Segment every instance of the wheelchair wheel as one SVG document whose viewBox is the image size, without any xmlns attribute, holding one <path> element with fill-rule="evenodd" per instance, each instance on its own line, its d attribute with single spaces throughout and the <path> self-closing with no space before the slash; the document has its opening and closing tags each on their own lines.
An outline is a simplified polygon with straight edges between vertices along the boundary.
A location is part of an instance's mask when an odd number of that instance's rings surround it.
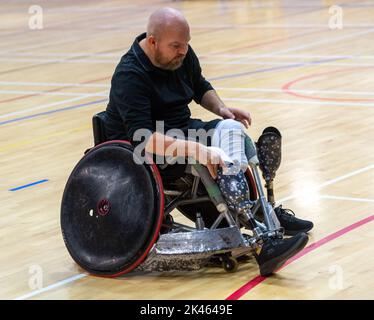
<svg viewBox="0 0 374 320">
<path fill-rule="evenodd" d="M 89 151 L 79 162 L 73 170 L 67 182 L 63 195 L 61 207 L 61 229 L 66 246 L 70 254 L 77 264 L 92 274 L 106 276 L 117 276 L 132 270 L 142 262 L 158 238 L 164 212 L 164 198 L 161 178 L 155 165 L 141 164 L 136 164 L 133 157 L 134 153 L 131 144 L 125 141 L 110 141 L 99 145 Z"/>
<path fill-rule="evenodd" d="M 209 201 L 198 203 L 178 206 L 177 209 L 185 216 L 192 221 L 196 222 L 196 213 L 200 212 L 204 221 L 206 227 L 210 228 L 218 217 L 219 213 L 213 203 L 209 199 Z M 250 199 L 254 201 L 258 198 L 255 182 L 251 171 L 248 166 L 248 168 L 245 173 L 250 193 Z M 199 185 L 198 194 L 199 196 L 203 196 L 207 195 L 207 192 L 202 184 Z M 218 227 L 222 228 L 224 227 L 228 227 L 227 221 L 223 220 Z"/>
</svg>

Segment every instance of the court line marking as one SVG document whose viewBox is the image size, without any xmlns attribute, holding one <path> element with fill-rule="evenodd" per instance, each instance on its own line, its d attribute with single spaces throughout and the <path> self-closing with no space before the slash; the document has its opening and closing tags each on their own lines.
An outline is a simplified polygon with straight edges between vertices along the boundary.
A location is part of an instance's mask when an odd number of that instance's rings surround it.
<svg viewBox="0 0 374 320">
<path fill-rule="evenodd" d="M 266 68 L 236 73 L 227 74 L 210 78 L 209 80 L 211 81 L 218 80 L 224 80 L 238 77 L 247 76 L 255 74 L 262 73 L 277 71 L 282 71 L 286 69 L 305 67 L 308 66 L 321 65 L 330 61 L 335 61 L 340 59 L 328 59 L 326 60 L 318 60 L 307 62 L 297 62 L 293 64 L 284 66 L 277 66 Z"/>
<path fill-rule="evenodd" d="M 88 25 L 84 23 L 92 21 L 92 17 L 89 13 L 83 16 L 74 16 L 72 21 L 66 21 L 66 19 L 62 19 L 56 20 L 53 24 L 49 23 L 47 28 L 43 31 L 53 30 L 53 32 L 59 31 L 62 25 L 73 26 L 77 25 L 74 30 L 75 36 L 68 38 L 70 39 L 56 40 L 36 44 L 28 45 L 24 45 L 18 48 L 14 48 L 9 50 L 5 50 L 2 52 L 16 52 L 40 48 L 58 44 L 67 43 L 75 41 L 85 41 L 93 39 L 99 36 L 104 36 L 108 33 L 118 32 L 114 30 L 99 29 L 100 33 L 97 32 L 93 33 L 89 33 L 82 27 Z M 136 16 L 125 23 L 121 22 L 121 26 L 122 28 L 119 32 L 123 31 L 125 27 L 127 28 L 131 27 L 137 29 L 135 28 L 140 28 L 134 25 L 136 21 L 140 21 Z M 95 21 L 99 24 L 99 20 L 103 20 L 106 22 L 107 17 L 97 17 Z M 24 31 L 19 32 L 20 36 L 24 35 Z M 38 42 L 38 39 L 34 39 L 33 43 Z M 118 19 L 121 14 L 122 13 L 118 12 Z M 77 34 L 77 30 L 81 30 L 78 35 Z M 10 35 L 14 37 L 14 33 Z"/>
<path fill-rule="evenodd" d="M 9 54 L 10 53 L 14 53 L 27 50 L 32 50 L 41 48 L 45 47 L 49 47 L 53 45 L 58 45 L 71 42 L 78 41 L 84 41 L 91 40 L 98 36 L 97 34 L 93 34 L 88 38 L 86 32 L 81 32 L 81 34 L 74 37 L 50 41 L 48 42 L 38 43 L 36 44 L 34 43 L 39 41 L 35 38 L 32 45 L 25 45 L 21 47 L 11 49 L 7 50 L 4 50 L 1 52 Z M 106 37 L 105 36 L 105 34 L 110 32 L 110 30 L 104 30 L 98 35 Z"/>
<path fill-rule="evenodd" d="M 288 265 L 311 252 L 332 241 L 372 221 L 374 221 L 374 215 L 371 215 L 333 233 L 328 235 L 321 239 L 311 244 L 305 248 L 300 252 L 291 258 L 280 268 L 277 271 L 284 269 Z M 258 285 L 267 279 L 269 277 L 265 277 L 258 275 L 249 281 L 230 295 L 224 300 L 237 300 L 246 294 Z"/>
<path fill-rule="evenodd" d="M 347 73 L 351 75 L 360 70 L 361 68 L 342 68 L 333 70 L 320 72 L 315 72 L 305 76 L 295 78 L 289 81 L 282 85 L 281 89 L 286 93 L 292 96 L 299 98 L 313 100 L 323 101 L 346 102 L 373 102 L 374 98 L 350 98 L 328 97 L 324 97 L 313 95 L 307 95 L 298 93 L 294 91 L 293 87 L 302 83 L 311 79 L 317 79 L 323 76 L 324 77 L 331 74 L 336 77 L 336 73 L 337 74 L 343 73 L 343 77 Z"/>
<path fill-rule="evenodd" d="M 248 103 L 272 103 L 285 104 L 289 105 L 292 104 L 296 104 L 300 106 L 305 105 L 323 105 L 338 106 L 342 106 L 349 107 L 347 106 L 368 107 L 374 107 L 374 103 L 344 103 L 324 101 L 316 101 L 294 100 L 288 100 L 266 99 L 261 99 L 239 98 L 222 98 L 223 101 L 228 101 Z M 52 110 L 45 112 L 39 113 L 17 118 L 15 118 L 3 121 L 0 121 L 0 126 L 10 123 L 26 120 L 46 115 L 65 111 L 79 108 L 84 107 L 95 104 L 102 103 L 107 103 L 109 99 L 101 99 L 81 104 Z M 24 113 L 28 111 L 27 109 L 17 112 L 20 113 Z M 10 114 L 1 115 L 0 118 L 4 118 Z M 78 98 L 74 98 L 79 101 L 79 96 Z M 86 98 L 85 96 L 81 99 Z"/>
<path fill-rule="evenodd" d="M 71 87 L 104 88 L 110 88 L 110 84 L 98 84 L 68 83 L 44 82 L 20 82 L 4 81 L 0 81 L 0 85 L 25 87 L 29 86 L 34 87 L 38 86 L 53 87 Z M 264 92 L 285 93 L 281 88 L 273 88 L 239 87 L 230 87 L 214 86 L 214 89 L 218 90 L 222 90 L 242 92 Z M 350 91 L 338 90 L 340 91 L 332 90 L 325 90 L 303 89 L 296 89 L 295 92 L 306 93 L 325 93 L 361 95 L 361 94 L 368 95 L 374 95 L 373 91 Z M 82 93 L 82 95 L 91 94 L 87 92 Z M 25 92 L 30 93 L 33 91 L 26 91 Z M 91 93 L 94 94 L 100 94 L 98 93 Z"/>
<path fill-rule="evenodd" d="M 41 105 L 13 112 L 1 115 L 0 114 L 0 119 L 15 115 L 17 115 L 25 113 L 36 110 L 39 110 L 67 103 L 85 99 L 91 97 L 91 94 L 86 94 L 88 95 L 84 95 L 77 97 L 73 98 L 55 102 L 53 103 Z M 98 92 L 98 94 L 103 94 L 107 92 L 107 90 L 102 91 Z M 3 123 L 1 122 L 0 122 L 1 125 Z"/>
<path fill-rule="evenodd" d="M 79 276 L 79 275 L 78 274 L 78 276 Z M 77 277 L 77 276 L 76 275 L 76 277 Z"/>
<path fill-rule="evenodd" d="M 60 59 L 45 59 L 41 58 L 37 59 L 23 58 L 24 59 L 8 58 L 0 58 L 0 61 L 11 62 L 49 62 L 47 63 L 57 62 L 66 64 L 67 63 L 73 63 L 96 64 L 117 64 L 119 61 L 119 59 L 115 59 L 111 60 L 107 59 L 105 60 L 83 59 L 72 60 Z M 207 60 L 209 61 L 202 62 L 202 65 L 234 65 L 257 66 L 295 66 L 295 61 L 282 62 L 260 61 L 253 61 L 245 62 L 244 60 L 232 61 L 211 61 Z M 373 67 L 374 64 L 366 63 L 349 63 L 327 62 L 323 65 L 329 67 L 341 66 L 356 67 L 354 66 L 369 67 Z M 313 65 L 316 63 L 312 61 L 297 61 L 306 65 Z M 339 58 L 342 59 L 348 59 L 346 58 Z M 331 61 L 336 60 L 332 59 Z"/>
<path fill-rule="evenodd" d="M 213 52 L 203 53 L 199 53 L 198 56 L 200 60 L 206 59 L 214 57 L 219 58 L 243 58 L 247 57 L 248 59 L 259 58 L 271 58 L 286 59 L 290 58 L 293 59 L 297 58 L 324 59 L 334 59 L 338 58 L 353 59 L 374 59 L 374 55 L 356 55 L 358 54 L 351 55 L 347 54 L 341 55 L 331 55 L 309 54 L 275 54 L 271 53 L 267 54 L 261 54 L 239 53 L 238 54 L 232 53 L 217 53 Z M 80 57 L 84 56 L 93 57 L 108 57 L 121 58 L 123 49 L 113 49 L 118 51 L 121 54 L 105 53 L 82 52 L 76 53 L 52 53 L 48 52 L 42 53 L 32 53 L 24 52 L 12 53 L 11 57 L 19 56 L 22 57 L 50 57 Z M 7 56 L 8 54 L 0 51 L 0 56 Z M 239 48 L 234 48 L 230 50 L 239 50 Z M 286 40 L 290 38 L 285 38 Z"/>
<path fill-rule="evenodd" d="M 0 122 L 0 126 L 3 125 L 11 123 L 30 119 L 38 117 L 56 113 L 79 108 L 92 105 L 94 104 L 103 103 L 109 101 L 106 99 L 101 99 L 103 100 L 98 100 L 85 103 L 71 106 L 58 109 L 56 109 L 40 113 L 30 115 L 22 117 L 16 118 L 11 119 Z"/>
<path fill-rule="evenodd" d="M 347 179 L 351 177 L 365 172 L 374 169 L 374 164 L 372 164 L 357 170 L 351 172 L 336 178 L 327 181 L 320 185 L 310 189 L 309 191 L 312 192 L 317 191 L 325 187 L 336 183 Z M 277 205 L 300 196 L 303 196 L 304 191 L 298 191 L 287 197 L 283 198 L 278 201 L 277 200 Z"/>
<path fill-rule="evenodd" d="M 0 56 L 0 61 L 7 62 L 40 62 L 67 63 L 96 63 L 111 64 L 118 63 L 120 59 L 120 57 L 117 58 L 119 59 L 111 59 L 113 60 L 107 59 L 92 59 L 80 58 L 75 59 L 71 58 L 53 59 L 41 58 L 11 58 L 6 57 L 2 58 Z"/>
<path fill-rule="evenodd" d="M 216 29 L 216 28 L 239 29 L 250 29 L 254 28 L 261 29 L 320 29 L 325 29 L 329 31 L 334 31 L 328 27 L 328 23 L 325 24 L 207 24 L 193 25 L 193 28 Z M 344 28 L 351 29 L 358 28 L 373 28 L 374 26 L 372 23 L 344 23 Z"/>
<path fill-rule="evenodd" d="M 274 53 L 266 54 L 237 54 L 231 53 L 233 54 L 209 53 L 204 54 L 199 54 L 199 59 L 203 60 L 206 59 L 211 59 L 212 57 L 223 58 L 246 58 L 250 59 L 259 58 L 267 58 L 271 59 L 275 58 L 280 59 L 299 59 L 304 58 L 317 59 L 374 59 L 374 55 L 330 55 L 308 54 L 272 54 Z"/>
<path fill-rule="evenodd" d="M 227 61 L 222 62 L 216 61 L 208 61 L 201 64 L 204 65 L 241 65 L 250 66 L 254 65 L 265 66 L 293 66 L 295 63 L 295 61 L 291 62 L 254 62 L 232 61 L 229 62 Z M 340 66 L 343 67 L 373 67 L 374 65 L 374 64 L 370 63 L 351 63 L 327 62 L 323 64 L 323 66 L 332 67 Z M 311 61 L 298 61 L 306 66 L 310 65 L 313 66 L 315 65 L 315 62 Z M 339 58 L 342 59 L 348 59 L 346 58 Z M 331 59 L 332 62 L 335 59 Z"/>
<path fill-rule="evenodd" d="M 328 43 L 328 44 L 342 40 L 369 33 L 374 32 L 374 29 L 371 29 L 352 33 L 348 35 L 343 36 L 334 38 L 328 41 L 324 40 L 320 40 L 315 42 L 311 42 L 307 44 L 301 46 L 297 46 L 283 50 L 271 53 L 274 54 L 285 53 L 302 49 L 308 48 L 324 43 Z M 245 73 L 231 74 L 214 78 L 214 80 L 220 80 L 239 76 L 247 74 L 250 74 L 262 72 L 273 71 L 277 68 L 271 68 L 270 70 L 266 69 L 262 70 L 259 70 L 255 72 Z M 6 73 L 18 71 L 29 68 L 33 68 L 45 64 L 55 63 L 53 62 L 44 62 L 44 63 L 13 69 L 7 70 L 0 72 L 1 75 Z M 5 51 L 7 52 L 18 51 L 16 50 Z M 283 67 L 278 68 L 282 69 Z"/>
<path fill-rule="evenodd" d="M 374 199 L 363 198 L 351 197 L 334 196 L 332 195 L 320 195 L 319 198 L 323 199 L 340 200 L 345 201 L 362 202 L 374 202 Z"/>
<path fill-rule="evenodd" d="M 0 94 L 21 94 L 25 95 L 32 94 L 40 95 L 63 96 L 77 96 L 88 95 L 94 97 L 108 97 L 109 91 L 102 93 L 76 92 L 62 92 L 44 91 L 22 90 L 0 90 Z M 296 89 L 291 92 L 300 93 L 310 94 L 319 93 L 327 94 L 356 95 L 366 95 L 373 96 L 374 94 L 372 91 L 352 91 L 336 90 L 300 89 Z M 214 87 L 215 90 L 228 91 L 240 92 L 261 93 L 263 92 L 268 93 L 285 93 L 284 89 L 270 88 L 252 88 L 230 87 Z M 108 85 L 100 86 L 101 87 L 111 87 Z M 63 85 L 58 87 L 64 87 Z M 74 84 L 71 85 L 74 86 Z"/>
<path fill-rule="evenodd" d="M 279 9 L 280 6 L 269 4 L 248 3 L 244 4 L 236 3 L 230 4 L 228 8 L 241 9 L 259 9 L 274 8 Z M 45 8 L 46 12 L 53 11 L 60 12 L 58 11 L 71 12 L 101 12 L 101 8 L 83 7 L 82 8 L 69 6 L 65 8 Z M 330 7 L 327 5 L 325 6 L 321 4 L 321 5 L 310 3 L 305 2 L 301 4 L 282 4 L 281 8 L 293 9 L 306 8 L 314 8 L 327 9 Z M 366 3 L 342 3 L 338 5 L 347 8 L 370 8 L 374 7 L 370 2 Z M 107 8 L 103 7 L 102 9 L 106 12 L 106 11 L 113 12 L 117 12 L 117 10 L 126 9 L 131 9 L 135 6 L 127 5 L 122 6 L 118 6 Z M 150 7 L 157 7 L 156 4 L 151 4 Z M 192 8 L 187 8 L 190 10 Z"/>
<path fill-rule="evenodd" d="M 17 52 L 49 46 L 63 43 L 67 43 L 80 40 L 84 40 L 86 41 L 91 38 L 84 37 L 86 38 L 80 37 L 73 37 L 69 39 L 55 41 L 49 42 L 45 42 L 42 44 L 32 45 L 27 46 L 23 45 L 22 47 L 3 51 L 9 53 Z M 133 23 L 136 21 L 131 21 L 127 23 L 120 22 L 121 26 L 117 31 L 113 26 L 112 28 L 113 22 L 112 23 L 109 30 L 104 29 L 100 29 L 100 36 L 102 36 L 109 32 L 113 34 L 113 31 L 118 32 L 123 32 L 124 27 L 137 30 L 141 30 L 142 26 L 138 26 Z M 4 74 L 12 72 L 16 72 L 22 70 L 41 66 L 54 63 L 55 62 L 48 62 L 46 63 L 39 63 L 32 65 L 15 69 L 6 70 L 4 71 L 0 71 L 0 74 Z M 65 22 L 61 22 L 53 25 L 58 26 L 64 24 L 68 24 Z M 78 21 L 73 21 L 73 23 L 82 23 L 83 19 L 78 19 Z M 288 15 L 281 14 L 280 18 L 283 18 Z M 197 32 L 197 34 L 204 33 L 207 31 Z M 48 30 L 52 30 L 54 28 L 49 26 Z M 134 20 L 138 21 L 140 19 L 135 17 Z M 306 10 L 298 12 L 298 13 L 302 13 Z M 86 35 L 83 31 L 81 35 Z M 95 35 L 97 38 L 97 33 Z"/>
<path fill-rule="evenodd" d="M 5 81 L 0 81 L 0 85 L 19 86 L 37 86 L 58 87 L 63 87 L 67 86 L 74 87 L 89 87 L 110 88 L 110 84 L 104 84 L 84 83 L 71 83 L 51 82 L 25 82 Z"/>
<path fill-rule="evenodd" d="M 13 300 L 24 300 L 53 289 L 63 286 L 67 284 L 83 278 L 87 276 L 89 274 L 83 273 L 65 279 L 54 284 L 50 285 L 46 287 L 29 293 L 18 297 Z"/>
<path fill-rule="evenodd" d="M 305 32 L 294 35 L 289 35 L 286 37 L 277 38 L 273 38 L 265 42 L 256 42 L 249 45 L 242 46 L 240 47 L 236 47 L 232 49 L 226 49 L 218 51 L 214 51 L 211 53 L 224 53 L 228 51 L 230 52 L 233 50 L 238 51 L 236 50 L 241 50 L 250 48 L 259 47 L 270 44 L 272 44 L 283 41 L 303 37 L 320 32 L 319 30 L 317 31 L 309 32 Z M 91 54 L 89 53 L 81 53 L 80 55 L 77 53 L 68 53 L 65 55 L 62 53 L 57 53 L 57 55 L 52 53 L 46 53 L 45 55 L 38 53 L 28 53 L 30 52 L 24 53 L 18 53 L 9 57 L 14 58 L 15 56 L 24 57 L 54 57 L 56 60 L 56 56 L 60 57 L 64 57 L 81 58 L 87 56 L 91 58 L 94 56 L 105 57 L 109 55 L 103 56 L 101 51 L 96 56 L 96 53 Z M 119 58 L 119 54 L 111 54 L 117 59 Z M 0 56 L 10 56 L 5 54 L 1 54 L 0 50 Z M 119 61 L 117 60 L 100 60 L 103 61 Z M 196 32 L 199 33 L 201 32 Z"/>
<path fill-rule="evenodd" d="M 332 43 L 339 42 L 339 41 L 355 37 L 362 35 L 367 34 L 374 32 L 374 29 L 370 29 L 368 30 L 367 30 L 356 32 L 351 33 L 347 35 L 335 37 L 334 38 L 325 40 L 325 39 L 312 42 L 301 45 L 295 46 L 294 47 L 276 51 L 272 52 L 272 54 L 282 54 L 300 50 L 309 48 L 324 44 L 330 45 Z M 242 62 L 242 59 L 237 60 Z"/>
<path fill-rule="evenodd" d="M 51 132 L 49 134 L 39 135 L 30 139 L 14 141 L 10 143 L 0 145 L 0 154 L 2 153 L 11 151 L 25 146 L 25 145 L 29 145 L 35 143 L 40 143 L 40 142 L 51 138 L 55 138 L 61 136 L 65 136 L 74 133 L 83 132 L 81 131 L 91 130 L 92 126 L 90 125 L 85 125 L 77 127 L 68 130 L 64 130 Z"/>
<path fill-rule="evenodd" d="M 273 70 L 288 68 L 304 66 L 304 64 L 297 63 L 297 64 L 285 67 L 279 67 L 263 69 L 241 73 L 225 75 L 214 78 L 208 80 L 221 80 L 229 78 L 243 76 L 251 74 L 264 72 L 275 71 Z M 67 100 L 65 100 L 51 104 L 39 106 L 32 108 L 17 111 L 17 112 L 10 113 L 0 116 L 0 118 L 9 117 L 7 116 L 11 115 L 19 114 L 38 109 L 45 108 L 58 104 L 64 103 L 64 101 L 73 101 L 83 99 L 88 96 L 83 96 Z M 244 100 L 241 98 L 229 98 L 228 101 L 232 100 L 233 101 L 243 101 L 250 102 L 251 100 Z M 25 117 L 20 119 L 12 119 L 12 121 L 0 122 L 0 125 L 6 123 L 13 122 L 26 119 Z M 264 100 L 258 99 L 256 100 L 252 99 L 252 102 L 265 102 Z M 311 63 L 320 64 L 326 62 L 322 60 L 323 61 L 315 61 Z M 355 103 L 356 106 L 367 106 L 367 104 L 361 104 Z M 274 100 L 269 102 L 274 102 L 283 103 L 279 101 Z M 306 104 L 310 104 L 312 101 L 304 102 Z M 107 91 L 103 91 L 99 93 L 103 93 Z M 338 105 L 337 101 L 334 103 Z M 323 103 L 326 104 L 326 102 Z"/>
<path fill-rule="evenodd" d="M 23 295 L 14 300 L 23 300 L 40 294 L 48 291 L 62 286 L 66 284 L 74 282 L 76 280 L 81 279 L 89 275 L 86 272 L 81 274 L 75 275 L 67 278 L 63 280 L 59 281 L 44 288 L 30 292 L 30 293 Z M 324 187 L 335 183 L 351 177 L 361 173 L 365 172 L 374 168 L 374 164 L 372 164 L 344 175 L 327 181 L 319 186 L 316 187 L 317 190 Z M 282 199 L 278 202 L 283 202 L 295 198 L 299 194 L 295 194 L 288 197 Z"/>
<path fill-rule="evenodd" d="M 30 98 L 36 96 L 38 96 L 38 94 L 29 94 L 27 95 L 18 96 L 8 99 L 6 99 L 0 100 L 0 103 L 7 103 L 17 101 L 24 99 Z M 59 86 L 52 89 L 46 90 L 44 88 L 43 92 L 59 92 L 65 89 L 67 89 L 75 86 L 67 85 L 66 85 L 64 86 Z M 111 77 L 100 77 L 102 78 L 97 78 L 80 82 L 77 84 L 92 84 L 94 81 L 95 83 L 102 80 L 107 80 Z M 98 92 L 91 92 L 85 94 L 90 94 L 95 93 L 93 94 L 98 94 Z"/>
<path fill-rule="evenodd" d="M 371 108 L 374 107 L 374 102 L 370 103 L 352 103 L 346 102 L 324 101 L 315 101 L 301 100 L 273 99 L 251 98 L 222 98 L 222 100 L 227 101 L 239 102 L 252 103 L 268 103 L 287 104 L 310 105 L 319 105 L 342 106 L 348 106 L 367 107 Z"/>
<path fill-rule="evenodd" d="M 286 68 L 290 68 L 303 66 L 306 64 L 300 63 L 302 64 L 298 63 L 298 64 L 286 66 L 277 67 L 247 72 L 242 73 L 230 74 L 213 78 L 211 79 L 214 80 L 222 80 L 235 77 L 238 77 L 251 74 L 273 71 Z M 370 30 L 362 31 L 344 36 L 335 38 L 330 41 L 329 42 L 329 43 L 334 42 L 340 41 L 340 40 L 352 37 L 356 35 L 362 35 L 360 34 L 370 33 L 374 31 L 374 29 Z M 316 45 L 321 43 L 321 41 L 316 41 L 318 42 L 312 42 L 308 44 L 301 46 L 297 46 L 289 49 L 276 52 L 276 53 L 283 52 L 288 52 L 296 50 L 298 50 L 302 47 L 308 47 Z M 312 64 L 316 63 L 317 64 L 329 61 L 331 60 L 323 61 L 324 60 L 320 61 L 314 61 L 306 63 L 308 64 Z M 19 69 L 15 69 L 11 70 L 7 70 L 1 73 L 6 73 L 14 71 L 19 71 Z M 22 69 L 27 68 L 31 68 L 39 65 L 37 64 L 38 65 L 33 65 L 26 67 L 20 68 Z"/>
<path fill-rule="evenodd" d="M 312 47 L 323 44 L 329 44 L 356 37 L 361 35 L 373 33 L 374 29 L 368 29 L 370 30 L 359 31 L 361 32 L 356 32 L 346 35 L 339 37 L 335 37 L 331 39 L 325 39 L 305 44 L 286 49 L 273 52 L 271 53 L 274 54 L 282 54 L 291 52 Z"/>
<path fill-rule="evenodd" d="M 334 94 L 353 95 L 374 95 L 374 91 L 355 91 L 333 90 L 321 90 L 315 89 L 317 90 L 311 89 L 307 90 L 307 89 L 296 89 L 292 92 L 303 93 L 311 94 L 318 93 Z M 250 88 L 230 87 L 213 87 L 217 90 L 227 91 L 242 92 L 252 92 L 257 93 L 261 92 L 280 93 L 285 93 L 283 89 L 279 88 Z"/>
<path fill-rule="evenodd" d="M 12 192 L 27 188 L 32 186 L 36 185 L 49 181 L 48 179 L 44 179 L 34 182 L 24 185 L 16 187 L 9 189 L 9 191 L 13 191 Z"/>
<path fill-rule="evenodd" d="M 28 94 L 57 96 L 78 96 L 99 97 L 107 97 L 108 95 L 108 90 L 103 93 L 92 93 L 72 92 L 54 92 L 42 91 L 22 90 L 0 90 L 0 94 L 17 94 L 28 95 Z"/>
<path fill-rule="evenodd" d="M 323 8 L 327 9 L 331 6 L 327 5 L 325 6 L 321 4 L 317 4 L 300 1 L 301 4 L 296 4 L 295 6 L 294 2 L 292 5 L 289 4 L 285 4 L 279 5 L 283 8 L 308 8 L 312 7 Z M 340 3 L 339 6 L 344 7 L 352 8 L 373 7 L 373 4 L 370 2 L 365 2 L 361 3 Z M 252 6 L 248 6 L 246 7 L 253 8 L 279 8 L 279 6 L 273 4 L 272 2 L 268 3 L 262 3 L 260 4 L 255 2 L 250 5 Z"/>
<path fill-rule="evenodd" d="M 0 72 L 0 74 L 3 74 L 22 70 L 36 67 L 47 64 L 54 63 L 52 62 L 46 62 L 48 63 L 43 63 L 15 69 L 7 70 Z M 374 31 L 369 29 L 370 30 L 362 31 L 345 36 L 336 38 L 329 41 L 329 43 L 334 42 L 357 35 L 359 35 L 367 33 Z M 23 48 L 21 48 L 10 50 L 4 51 L 7 52 L 15 52 L 25 50 L 24 46 Z M 287 52 L 300 49 L 300 46 L 296 47 L 294 47 L 286 50 Z M 319 43 L 314 42 L 307 44 L 303 46 L 312 46 Z M 39 47 L 47 46 L 51 43 L 48 44 L 38 45 L 36 46 Z M 36 47 L 35 46 L 30 46 L 25 48 L 32 49 Z M 288 15 L 281 15 L 280 18 L 283 18 Z M 239 76 L 237 75 L 231 75 L 230 77 Z M 297 12 L 296 14 L 299 14 L 303 12 L 302 10 L 301 12 Z M 68 39 L 67 42 L 72 41 L 71 39 Z M 310 10 L 305 11 L 310 13 Z M 104 31 L 100 34 L 105 33 Z M 286 51 L 282 50 L 281 52 Z M 317 10 L 313 10 L 311 11 L 315 11 Z M 61 41 L 65 41 L 67 40 L 63 40 Z M 216 79 L 220 79 L 220 77 Z"/>
<path fill-rule="evenodd" d="M 25 52 L 19 52 L 13 53 L 10 55 L 5 51 L 0 51 L 0 56 L 21 57 L 59 57 L 72 58 L 76 57 L 78 58 L 83 56 L 102 57 L 111 57 L 120 58 L 119 54 L 109 53 L 105 53 L 85 52 L 79 52 L 73 53 L 65 52 L 67 53 L 53 52 L 54 53 L 48 52 L 43 53 Z M 119 47 L 117 52 L 122 52 L 120 48 L 119 50 Z"/>
<path fill-rule="evenodd" d="M 366 31 L 365 33 L 367 33 Z M 79 275 L 78 274 L 78 276 L 79 276 Z"/>
</svg>

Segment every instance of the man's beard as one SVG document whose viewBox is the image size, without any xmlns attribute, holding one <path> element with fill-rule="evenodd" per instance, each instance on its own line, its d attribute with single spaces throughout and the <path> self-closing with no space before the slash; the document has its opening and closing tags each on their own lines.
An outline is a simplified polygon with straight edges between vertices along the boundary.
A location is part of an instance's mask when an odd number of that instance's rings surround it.
<svg viewBox="0 0 374 320">
<path fill-rule="evenodd" d="M 161 53 L 160 52 L 156 52 L 155 57 L 155 62 L 163 69 L 172 71 L 178 69 L 183 63 L 185 56 L 178 57 L 173 59 L 173 60 L 166 62 Z"/>
</svg>

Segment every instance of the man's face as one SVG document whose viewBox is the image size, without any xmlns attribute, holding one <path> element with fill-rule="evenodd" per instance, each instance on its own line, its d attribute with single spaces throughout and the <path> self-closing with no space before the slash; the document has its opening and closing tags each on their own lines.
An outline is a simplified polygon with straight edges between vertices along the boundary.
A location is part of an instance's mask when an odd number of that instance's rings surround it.
<svg viewBox="0 0 374 320">
<path fill-rule="evenodd" d="M 157 64 L 163 69 L 168 70 L 176 70 L 181 66 L 186 55 L 188 50 L 188 42 L 190 41 L 190 37 L 189 32 L 171 32 L 166 34 L 165 34 L 159 39 L 155 41 L 154 50 L 154 59 Z"/>
</svg>

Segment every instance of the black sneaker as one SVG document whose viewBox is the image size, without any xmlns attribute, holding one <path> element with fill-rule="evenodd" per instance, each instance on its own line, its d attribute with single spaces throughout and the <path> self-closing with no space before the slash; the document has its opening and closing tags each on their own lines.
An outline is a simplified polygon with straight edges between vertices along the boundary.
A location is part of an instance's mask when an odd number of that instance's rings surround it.
<svg viewBox="0 0 374 320">
<path fill-rule="evenodd" d="M 294 212 L 292 210 L 288 209 L 283 209 L 281 205 L 275 208 L 274 209 L 274 210 L 279 221 L 281 225 L 285 230 L 285 235 L 295 235 L 299 233 L 306 233 L 312 229 L 314 225 L 311 221 L 303 220 L 296 217 Z"/>
<path fill-rule="evenodd" d="M 304 233 L 299 233 L 293 237 L 284 239 L 274 238 L 270 238 L 265 241 L 261 248 L 258 249 L 254 254 L 260 269 L 261 276 L 269 276 L 282 266 L 287 260 L 296 254 L 304 248 L 308 241 L 308 236 Z"/>
</svg>

